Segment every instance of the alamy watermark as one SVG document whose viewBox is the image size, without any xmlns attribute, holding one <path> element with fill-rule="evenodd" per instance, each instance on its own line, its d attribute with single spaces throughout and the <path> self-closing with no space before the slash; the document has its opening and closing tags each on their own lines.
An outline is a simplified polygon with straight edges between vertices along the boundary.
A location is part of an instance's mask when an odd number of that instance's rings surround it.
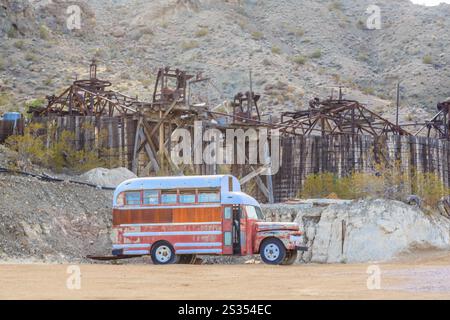
<svg viewBox="0 0 450 320">
<path fill-rule="evenodd" d="M 381 30 L 382 26 L 381 15 L 381 9 L 379 6 L 375 5 L 371 5 L 367 8 L 366 13 L 370 16 L 367 18 L 366 25 L 367 29 L 372 30 Z"/>
<path fill-rule="evenodd" d="M 196 165 L 206 164 L 209 165 L 231 165 L 238 164 L 261 165 L 267 168 L 260 174 L 264 175 L 273 175 L 277 173 L 280 167 L 280 137 L 279 130 L 275 129 L 260 128 L 238 129 L 226 129 L 224 133 L 218 129 L 212 128 L 204 130 L 203 125 L 201 121 L 196 121 L 194 125 L 193 136 L 190 130 L 179 128 L 172 133 L 172 142 L 171 159 L 175 164 Z"/>
<path fill-rule="evenodd" d="M 372 265 L 367 268 L 366 273 L 370 275 L 369 276 L 366 283 L 367 285 L 367 289 L 372 290 L 380 290 L 381 288 L 381 268 L 377 265 Z"/>
<path fill-rule="evenodd" d="M 66 272 L 69 276 L 66 281 L 66 288 L 69 290 L 80 290 L 81 288 L 81 270 L 80 266 L 74 265 L 70 265 L 72 266 L 68 266 Z"/>
<path fill-rule="evenodd" d="M 68 16 L 66 22 L 66 26 L 68 30 L 80 30 L 81 28 L 81 8 L 77 5 L 71 5 L 66 8 L 66 13 Z"/>
</svg>

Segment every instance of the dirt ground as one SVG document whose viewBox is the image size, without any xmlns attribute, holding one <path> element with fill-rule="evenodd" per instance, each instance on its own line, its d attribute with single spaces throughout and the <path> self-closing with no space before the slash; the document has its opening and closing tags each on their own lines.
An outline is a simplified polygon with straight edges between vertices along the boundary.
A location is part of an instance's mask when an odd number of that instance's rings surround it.
<svg viewBox="0 0 450 320">
<path fill-rule="evenodd" d="M 450 299 L 450 253 L 405 260 L 387 264 L 317 265 L 311 264 L 286 267 L 276 267 L 259 264 L 229 265 L 179 265 L 165 266 L 143 265 L 110 265 L 104 264 L 80 265 L 81 276 L 80 289 L 73 289 L 74 282 L 70 282 L 69 265 L 52 265 L 38 264 L 16 265 L 6 264 L 0 265 L 0 299 L 230 299 Z M 366 272 L 380 270 L 380 289 L 376 289 L 377 281 Z M 371 287 L 375 286 L 372 290 L 368 289 L 368 282 Z"/>
</svg>

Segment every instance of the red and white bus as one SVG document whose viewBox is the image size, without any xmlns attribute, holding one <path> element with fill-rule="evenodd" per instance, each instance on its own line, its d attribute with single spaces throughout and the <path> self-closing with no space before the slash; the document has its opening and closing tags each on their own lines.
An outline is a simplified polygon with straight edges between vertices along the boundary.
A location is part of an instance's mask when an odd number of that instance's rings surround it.
<svg viewBox="0 0 450 320">
<path fill-rule="evenodd" d="M 255 199 L 242 192 L 239 182 L 235 177 L 228 175 L 219 175 L 215 176 L 193 176 L 171 177 L 139 178 L 126 181 L 119 185 L 115 191 L 113 207 L 113 257 L 128 257 L 150 255 L 154 264 L 189 263 L 195 260 L 195 255 L 237 255 L 242 256 L 260 254 L 263 261 L 269 264 L 291 264 L 295 262 L 298 250 L 307 250 L 302 244 L 302 233 L 297 223 L 281 223 L 265 222 L 261 207 Z"/>
</svg>

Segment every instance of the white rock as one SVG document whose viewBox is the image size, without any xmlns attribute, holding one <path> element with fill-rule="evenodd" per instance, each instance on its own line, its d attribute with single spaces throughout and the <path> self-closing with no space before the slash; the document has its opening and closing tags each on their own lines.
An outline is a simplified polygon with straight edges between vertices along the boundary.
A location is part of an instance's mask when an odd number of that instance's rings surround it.
<svg viewBox="0 0 450 320">
<path fill-rule="evenodd" d="M 388 261 L 405 254 L 418 250 L 450 250 L 450 220 L 440 215 L 428 215 L 422 212 L 419 208 L 396 201 L 386 200 L 367 200 L 336 204 L 325 207 L 318 206 L 310 207 L 301 204 L 297 205 L 292 204 L 268 205 L 262 206 L 267 218 L 274 216 L 280 221 L 292 221 L 292 211 L 296 210 L 297 214 L 296 220 L 304 232 L 305 242 L 310 248 L 308 252 L 301 254 L 301 260 L 308 262 L 325 263 Z"/>
<path fill-rule="evenodd" d="M 115 187 L 124 181 L 130 179 L 138 177 L 132 172 L 126 168 L 120 167 L 121 168 L 110 169 L 100 168 L 96 168 L 89 171 L 80 176 L 79 180 L 96 185 L 106 187 Z"/>
</svg>

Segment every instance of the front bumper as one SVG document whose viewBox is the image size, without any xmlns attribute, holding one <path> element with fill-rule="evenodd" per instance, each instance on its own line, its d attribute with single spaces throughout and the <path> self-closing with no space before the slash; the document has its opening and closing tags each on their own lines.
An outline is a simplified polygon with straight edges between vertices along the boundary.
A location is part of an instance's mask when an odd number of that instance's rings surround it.
<svg viewBox="0 0 450 320">
<path fill-rule="evenodd" d="M 295 247 L 295 250 L 300 251 L 308 251 L 308 247 L 304 245 L 304 243 L 303 236 L 290 236 L 289 240 L 291 244 Z"/>
</svg>

